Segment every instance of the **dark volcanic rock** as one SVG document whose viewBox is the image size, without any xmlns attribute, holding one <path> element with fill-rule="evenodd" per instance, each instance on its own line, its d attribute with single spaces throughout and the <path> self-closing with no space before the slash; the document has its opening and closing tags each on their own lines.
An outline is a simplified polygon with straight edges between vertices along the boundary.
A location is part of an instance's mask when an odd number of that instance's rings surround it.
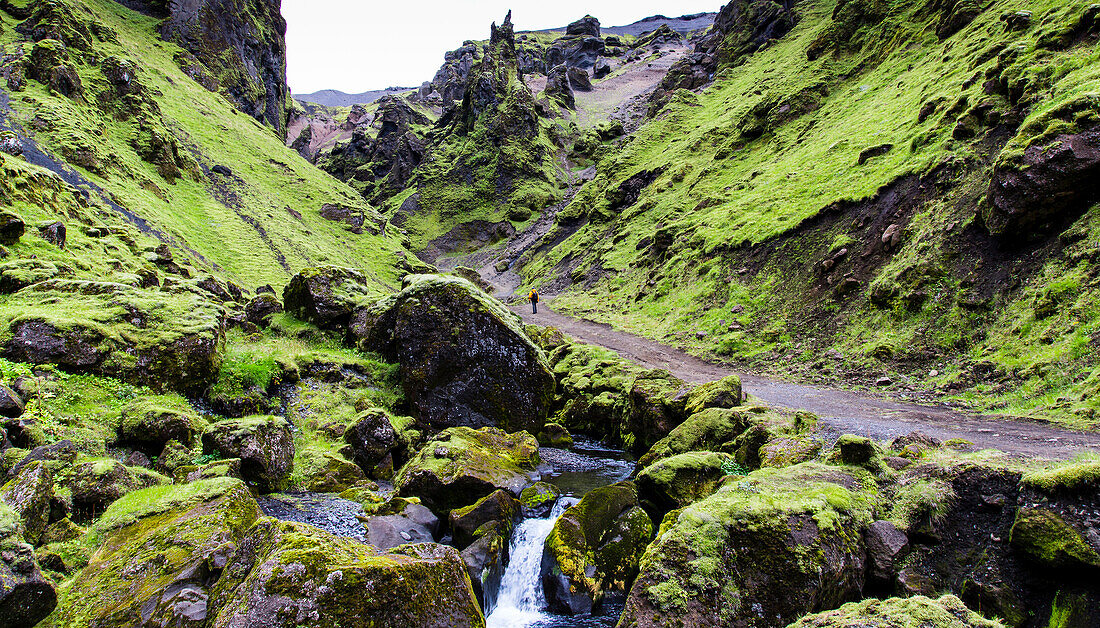
<svg viewBox="0 0 1100 628">
<path fill-rule="evenodd" d="M 595 64 L 593 68 L 593 78 L 600 79 L 609 75 L 612 71 L 612 69 L 609 61 L 605 59 L 599 59 Z"/>
<path fill-rule="evenodd" d="M 25 232 L 25 225 L 23 220 L 17 215 L 8 211 L 0 212 L 0 245 L 10 246 L 19 240 Z"/>
<path fill-rule="evenodd" d="M 241 472 L 244 479 L 256 483 L 261 491 L 268 492 L 281 488 L 293 467 L 295 449 L 289 423 L 285 419 L 267 416 L 258 416 L 241 419 L 228 420 L 211 425 L 202 436 L 202 446 L 205 454 L 216 453 L 226 458 L 241 458 Z"/>
<path fill-rule="evenodd" d="M 158 28 L 164 40 L 176 42 L 216 75 L 222 91 L 244 112 L 274 128 L 280 136 L 285 136 L 287 84 L 286 80 L 285 21 L 280 13 L 280 3 L 272 0 L 174 0 L 167 4 L 168 17 Z M 151 0 L 148 5 L 164 4 Z"/>
<path fill-rule="evenodd" d="M 0 416 L 15 418 L 20 417 L 24 413 L 25 407 L 23 400 L 18 394 L 6 386 L 0 385 Z"/>
<path fill-rule="evenodd" d="M 568 72 L 568 76 L 569 84 L 573 90 L 580 91 L 590 91 L 593 89 L 590 77 L 587 71 L 582 68 L 574 67 L 569 67 Z"/>
<path fill-rule="evenodd" d="M 520 504 L 513 495 L 503 490 L 497 490 L 474 504 L 460 509 L 452 510 L 449 516 L 450 525 L 456 547 L 463 549 L 475 541 L 477 537 L 476 532 L 485 524 L 495 521 L 501 522 L 504 528 L 510 531 L 512 526 L 521 514 Z"/>
<path fill-rule="evenodd" d="M 379 464 L 390 458 L 391 466 L 394 466 L 390 457 L 399 447 L 398 437 L 387 414 L 379 409 L 371 409 L 360 414 L 356 423 L 348 427 L 343 436 L 344 440 L 350 447 L 353 460 L 367 473 L 372 473 Z"/>
<path fill-rule="evenodd" d="M 286 311 L 297 318 L 311 322 L 323 328 L 334 329 L 339 328 L 347 324 L 355 307 L 369 297 L 366 278 L 359 272 L 351 269 L 334 266 L 304 269 L 290 280 L 283 292 L 283 301 Z"/>
<path fill-rule="evenodd" d="M 585 36 L 600 37 L 600 23 L 598 19 L 590 15 L 586 16 L 568 25 L 566 30 L 566 34 L 572 36 Z"/>
<path fill-rule="evenodd" d="M 245 319 L 249 322 L 261 327 L 267 327 L 269 316 L 283 312 L 283 305 L 274 294 L 265 293 L 261 293 L 248 302 L 245 308 Z"/>
<path fill-rule="evenodd" d="M 509 431 L 527 430 L 537 434 L 552 404 L 555 382 L 544 354 L 524 334 L 517 316 L 467 281 L 456 277 L 419 275 L 406 277 L 406 288 L 397 295 L 357 313 L 352 332 L 364 347 L 381 352 L 400 363 L 402 383 L 408 401 L 421 420 L 433 426 L 499 426 Z M 372 325 L 363 318 L 374 318 Z"/>
<path fill-rule="evenodd" d="M 22 539 L 22 526 L 16 513 L 7 504 L 0 504 L 0 520 L 6 524 L 0 528 L 0 547 L 5 548 L 0 554 L 0 625 L 9 628 L 22 628 L 36 625 L 53 611 L 57 603 L 56 591 L 53 586 L 40 572 L 33 548 Z"/>
<path fill-rule="evenodd" d="M 1031 146 L 1024 151 L 1019 163 L 1000 163 L 995 167 L 988 194 L 989 206 L 983 210 L 982 216 L 989 233 L 1013 240 L 1026 240 L 1032 235 L 1044 232 L 1048 223 L 1058 223 L 1083 211 L 1100 197 L 1100 129 L 1070 135 L 1061 135 L 1048 144 Z"/>
<path fill-rule="evenodd" d="M 547 96 L 553 99 L 563 106 L 570 109 L 575 109 L 575 98 L 569 80 L 568 68 L 563 62 L 556 65 L 549 71 L 546 84 L 543 93 Z"/>
</svg>

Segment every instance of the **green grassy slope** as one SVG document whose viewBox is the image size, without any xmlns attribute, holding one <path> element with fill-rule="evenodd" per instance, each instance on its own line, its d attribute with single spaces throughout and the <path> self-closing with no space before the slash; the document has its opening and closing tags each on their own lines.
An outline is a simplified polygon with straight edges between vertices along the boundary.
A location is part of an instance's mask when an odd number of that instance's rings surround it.
<svg viewBox="0 0 1100 628">
<path fill-rule="evenodd" d="M 758 53 L 721 69 L 714 84 L 700 93 L 679 90 L 667 107 L 599 167 L 599 174 L 559 216 L 557 236 L 572 235 L 548 252 L 534 256 L 523 271 L 530 285 L 570 284 L 557 305 L 651 337 L 674 340 L 696 352 L 747 361 L 762 369 L 844 375 L 899 371 L 902 382 L 934 384 L 996 410 L 1047 416 L 1079 425 L 1095 425 L 1100 364 L 1093 357 L 1100 332 L 1096 263 L 1100 234 L 1093 226 L 1100 209 L 1087 211 L 1061 240 L 1056 229 L 1015 245 L 988 236 L 980 222 L 992 165 L 1012 163 L 1025 147 L 1094 125 L 1100 115 L 1100 66 L 1090 1 L 997 0 L 953 35 L 943 28 L 968 3 L 808 0 L 795 5 L 801 20 L 791 33 Z M 619 184 L 642 171 L 659 172 L 632 206 L 617 207 Z M 899 223 L 901 237 L 893 247 L 884 247 L 880 237 L 891 222 Z M 1013 28 L 1008 16 L 1030 11 L 1030 23 Z M 831 273 L 820 265 L 844 250 Z M 824 350 L 836 350 L 844 359 L 830 363 Z"/>
<path fill-rule="evenodd" d="M 84 94 L 69 99 L 36 80 L 26 79 L 24 91 L 9 91 L 18 122 L 41 144 L 76 167 L 80 174 L 106 191 L 107 196 L 169 237 L 195 266 L 216 270 L 245 286 L 284 284 L 292 272 L 309 265 L 329 263 L 366 268 L 386 285 L 397 281 L 393 267 L 400 242 L 368 234 L 352 234 L 345 225 L 320 218 L 319 211 L 326 202 L 346 206 L 367 213 L 369 226 L 375 214 L 352 189 L 325 174 L 285 147 L 272 131 L 237 111 L 224 97 L 203 88 L 182 71 L 174 59 L 182 50 L 159 39 L 154 30 L 157 20 L 132 11 L 110 0 L 84 0 L 71 4 L 71 28 L 88 32 L 86 50 L 69 42 L 63 56 L 79 75 Z M 137 95 L 114 96 L 104 69 L 110 59 L 136 67 Z M 1 11 L 0 44 L 6 54 L 31 56 L 34 46 L 13 29 L 19 20 Z M 228 176 L 210 172 L 218 164 L 232 171 Z"/>
</svg>

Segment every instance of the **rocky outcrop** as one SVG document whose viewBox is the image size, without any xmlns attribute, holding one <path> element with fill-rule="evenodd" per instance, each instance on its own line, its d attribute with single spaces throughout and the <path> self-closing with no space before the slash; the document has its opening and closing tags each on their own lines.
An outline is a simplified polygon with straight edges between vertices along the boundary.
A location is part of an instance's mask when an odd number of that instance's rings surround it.
<svg viewBox="0 0 1100 628">
<path fill-rule="evenodd" d="M 168 14 L 159 27 L 162 38 L 179 44 L 216 77 L 218 88 L 245 113 L 270 126 L 283 138 L 286 134 L 286 99 L 287 95 L 285 37 L 286 23 L 281 15 L 279 0 L 176 0 L 166 3 L 155 0 L 146 0 L 150 11 Z"/>
<path fill-rule="evenodd" d="M 244 479 L 255 484 L 263 493 L 281 489 L 293 468 L 295 448 L 289 422 L 282 418 L 267 416 L 256 416 L 240 419 L 227 420 L 210 425 L 202 436 L 202 447 L 205 454 L 216 454 L 224 458 L 239 458 L 241 462 L 241 472 Z"/>
<path fill-rule="evenodd" d="M 1015 241 L 1026 241 L 1037 235 L 1048 233 L 1051 227 L 1063 224 L 1067 219 L 1076 217 L 1100 197 L 1100 129 L 1069 135 L 1060 135 L 1048 142 L 1029 146 L 1017 160 L 1001 158 L 994 169 L 988 192 L 988 206 L 983 209 L 982 216 L 987 229 L 993 234 Z"/>
<path fill-rule="evenodd" d="M 274 294 L 263 293 L 257 295 L 246 304 L 245 311 L 245 320 L 260 327 L 266 327 L 270 316 L 283 312 L 283 305 Z"/>
<path fill-rule="evenodd" d="M 383 552 L 352 539 L 334 536 L 305 524 L 261 519 L 236 548 L 223 577 L 218 582 L 211 596 L 211 627 L 256 626 L 291 628 L 305 624 L 328 627 L 357 625 L 376 626 L 421 626 L 427 628 L 447 628 L 451 626 L 484 627 L 484 621 L 461 557 L 455 548 L 433 544 L 406 545 Z"/>
<path fill-rule="evenodd" d="M 339 329 L 347 325 L 355 308 L 367 302 L 372 295 L 367 285 L 367 278 L 356 270 L 335 266 L 322 266 L 304 269 L 293 277 L 284 289 L 283 302 L 286 311 L 297 318 L 311 322 L 324 329 Z"/>
<path fill-rule="evenodd" d="M 16 243 L 23 235 L 25 231 L 25 224 L 22 218 L 16 214 L 8 211 L 0 212 L 0 245 L 10 246 Z"/>
<path fill-rule="evenodd" d="M 600 37 L 600 23 L 598 19 L 590 15 L 586 16 L 576 21 L 569 24 L 566 29 L 566 36 L 583 36 Z"/>
<path fill-rule="evenodd" d="M 393 480 L 400 495 L 419 497 L 425 505 L 441 516 L 447 516 L 450 511 L 472 504 L 502 488 L 517 497 L 525 487 L 540 479 L 537 467 L 539 463 L 538 446 L 533 436 L 523 432 L 508 434 L 496 428 L 473 429 L 458 427 L 444 430 L 424 446 Z"/>
<path fill-rule="evenodd" d="M 542 577 L 548 603 L 552 609 L 574 615 L 591 613 L 610 594 L 622 594 L 629 590 L 638 572 L 639 561 L 653 535 L 653 526 L 648 515 L 639 507 L 637 488 L 630 481 L 591 490 L 575 505 L 566 510 L 556 522 L 547 539 L 542 568 Z"/>
<path fill-rule="evenodd" d="M 204 298 L 189 292 L 154 292 L 107 282 L 51 280 L 41 282 L 8 298 L 6 311 L 15 313 L 0 321 L 8 333 L 0 349 L 8 359 L 37 364 L 54 364 L 65 370 L 110 376 L 160 389 L 167 388 L 184 391 L 202 390 L 217 376 L 224 344 L 224 313 L 219 307 Z"/>
<path fill-rule="evenodd" d="M 537 433 L 549 411 L 555 383 L 543 352 L 526 337 L 517 316 L 467 281 L 456 277 L 424 275 L 406 277 L 406 288 L 397 295 L 357 311 L 351 331 L 362 348 L 379 351 L 400 364 L 402 385 L 407 399 L 420 420 L 434 427 L 463 426 L 498 426 L 509 431 L 526 430 Z"/>
<path fill-rule="evenodd" d="M 619 625 L 623 627 L 689 625 L 754 625 L 764 627 L 783 627 L 805 614 L 823 608 L 833 608 L 860 595 L 864 580 L 865 551 L 862 530 L 870 523 L 877 488 L 869 473 L 808 463 L 777 471 L 767 469 L 724 484 L 714 495 L 668 515 L 662 526 L 662 533 L 646 553 Z"/>
</svg>

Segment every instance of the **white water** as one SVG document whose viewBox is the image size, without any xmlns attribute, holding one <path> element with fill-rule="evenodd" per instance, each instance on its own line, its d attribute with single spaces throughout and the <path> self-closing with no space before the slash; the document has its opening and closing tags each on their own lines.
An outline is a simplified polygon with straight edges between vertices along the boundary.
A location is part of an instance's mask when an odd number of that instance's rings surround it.
<svg viewBox="0 0 1100 628">
<path fill-rule="evenodd" d="M 510 559 L 502 578 L 496 606 L 486 620 L 487 628 L 519 628 L 554 617 L 543 612 L 546 605 L 541 578 L 541 564 L 546 540 L 557 518 L 570 506 L 578 500 L 562 497 L 555 505 L 549 517 L 540 519 L 526 519 L 515 528 L 510 546 Z"/>
</svg>

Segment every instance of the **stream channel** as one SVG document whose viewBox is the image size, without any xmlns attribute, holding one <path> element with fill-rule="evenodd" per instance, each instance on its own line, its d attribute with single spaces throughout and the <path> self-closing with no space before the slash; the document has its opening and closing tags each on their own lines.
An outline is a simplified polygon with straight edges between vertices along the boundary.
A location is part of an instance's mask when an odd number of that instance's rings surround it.
<svg viewBox="0 0 1100 628">
<path fill-rule="evenodd" d="M 634 469 L 634 463 L 621 451 L 607 448 L 597 441 L 576 436 L 572 450 L 544 447 L 540 449 L 542 480 L 557 486 L 562 494 L 549 517 L 521 520 L 513 532 L 509 550 L 509 560 L 502 577 L 495 607 L 488 609 L 486 628 L 614 628 L 622 611 L 621 603 L 605 603 L 601 614 L 588 617 L 557 615 L 547 611 L 541 578 L 541 566 L 545 541 L 558 517 L 590 490 L 627 479 Z M 366 541 L 366 532 L 358 517 L 363 511 L 359 504 L 332 495 L 319 493 L 291 493 L 260 497 L 260 505 L 265 514 L 281 519 L 306 523 L 338 535 Z"/>
</svg>

